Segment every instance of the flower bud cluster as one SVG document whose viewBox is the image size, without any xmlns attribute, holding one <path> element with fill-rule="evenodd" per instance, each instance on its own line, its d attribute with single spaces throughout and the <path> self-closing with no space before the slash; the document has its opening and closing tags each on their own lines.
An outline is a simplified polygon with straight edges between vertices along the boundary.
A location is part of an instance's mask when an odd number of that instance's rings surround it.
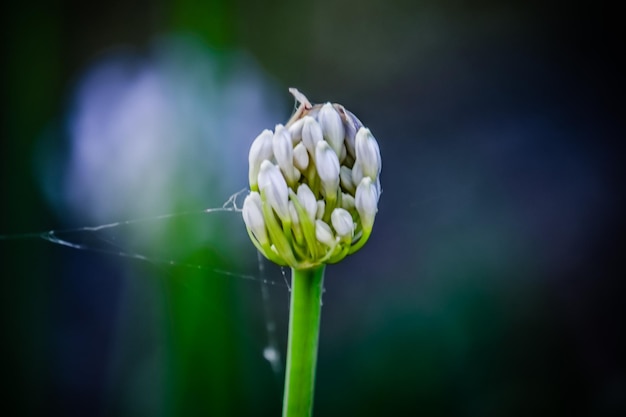
<svg viewBox="0 0 626 417">
<path fill-rule="evenodd" d="M 265 130 L 252 142 L 249 155 L 249 179 L 251 191 L 244 201 L 243 218 L 252 241 L 264 256 L 278 264 L 299 269 L 308 268 L 324 263 L 334 263 L 355 252 L 364 245 L 371 233 L 381 192 L 380 175 L 382 164 L 379 146 L 371 132 L 350 112 L 341 105 L 328 103 L 313 105 L 297 90 L 290 89 L 301 105 L 286 125 L 277 125 L 273 131 Z"/>
</svg>

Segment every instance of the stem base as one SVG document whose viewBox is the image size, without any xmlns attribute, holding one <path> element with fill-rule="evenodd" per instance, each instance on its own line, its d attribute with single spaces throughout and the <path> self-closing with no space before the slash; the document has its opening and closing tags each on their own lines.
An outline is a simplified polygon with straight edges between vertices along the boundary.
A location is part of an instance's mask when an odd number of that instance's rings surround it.
<svg viewBox="0 0 626 417">
<path fill-rule="evenodd" d="M 283 417 L 303 417 L 312 415 L 315 377 L 321 312 L 321 300 L 323 289 L 323 283 L 325 264 L 313 268 L 300 270 L 292 269 L 291 300 L 285 386 L 283 402 Z"/>
</svg>

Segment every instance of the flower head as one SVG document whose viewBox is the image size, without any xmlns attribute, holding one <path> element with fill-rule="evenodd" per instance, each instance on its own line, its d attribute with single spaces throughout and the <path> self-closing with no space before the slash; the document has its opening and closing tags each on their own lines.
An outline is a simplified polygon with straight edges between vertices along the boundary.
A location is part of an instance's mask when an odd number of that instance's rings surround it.
<svg viewBox="0 0 626 417">
<path fill-rule="evenodd" d="M 373 226 L 380 194 L 380 173 L 382 164 L 379 147 L 373 135 L 355 116 L 340 105 L 330 103 L 313 105 L 294 88 L 292 92 L 301 105 L 286 125 L 277 125 L 274 132 L 265 129 L 253 142 L 249 156 L 249 177 L 251 192 L 244 202 L 243 218 L 253 243 L 264 256 L 277 263 L 300 269 L 313 267 L 325 263 L 335 263 L 362 247 L 369 237 Z"/>
</svg>

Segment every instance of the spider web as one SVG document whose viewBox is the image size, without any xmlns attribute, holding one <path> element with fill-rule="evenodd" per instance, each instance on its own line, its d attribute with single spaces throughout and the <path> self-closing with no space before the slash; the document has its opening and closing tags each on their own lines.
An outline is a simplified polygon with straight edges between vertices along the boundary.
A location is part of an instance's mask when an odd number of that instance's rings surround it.
<svg viewBox="0 0 626 417">
<path fill-rule="evenodd" d="M 267 268 L 265 259 L 257 252 L 256 274 L 226 269 L 204 264 L 181 261 L 165 254 L 153 255 L 138 251 L 128 249 L 129 244 L 110 234 L 130 226 L 149 227 L 153 224 L 180 218 L 214 215 L 222 213 L 240 217 L 243 201 L 249 190 L 244 188 L 234 193 L 220 206 L 197 210 L 179 212 L 81 227 L 65 229 L 54 229 L 38 232 L 0 235 L 0 241 L 23 240 L 43 240 L 49 243 L 75 250 L 89 252 L 101 255 L 117 257 L 144 262 L 159 268 L 180 268 L 209 273 L 213 276 L 220 276 L 226 279 L 233 279 L 259 284 L 265 332 L 265 340 L 261 355 L 269 364 L 276 377 L 280 379 L 283 370 L 281 350 L 277 333 L 277 323 L 271 308 L 272 299 L 270 287 L 291 290 L 285 268 L 280 268 L 280 276 Z"/>
</svg>

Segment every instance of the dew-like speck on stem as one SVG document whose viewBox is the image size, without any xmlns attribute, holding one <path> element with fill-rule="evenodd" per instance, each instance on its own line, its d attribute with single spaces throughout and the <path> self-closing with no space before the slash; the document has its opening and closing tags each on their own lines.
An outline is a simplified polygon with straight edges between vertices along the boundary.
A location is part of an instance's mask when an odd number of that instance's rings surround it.
<svg viewBox="0 0 626 417">
<path fill-rule="evenodd" d="M 270 363 L 272 370 L 277 374 L 280 370 L 280 356 L 279 352 L 275 348 L 271 346 L 266 346 L 263 351 L 263 355 L 264 359 Z"/>
<path fill-rule="evenodd" d="M 264 349 L 263 354 L 264 358 L 270 362 L 273 362 L 277 360 L 279 355 L 275 348 L 269 346 Z"/>
</svg>

